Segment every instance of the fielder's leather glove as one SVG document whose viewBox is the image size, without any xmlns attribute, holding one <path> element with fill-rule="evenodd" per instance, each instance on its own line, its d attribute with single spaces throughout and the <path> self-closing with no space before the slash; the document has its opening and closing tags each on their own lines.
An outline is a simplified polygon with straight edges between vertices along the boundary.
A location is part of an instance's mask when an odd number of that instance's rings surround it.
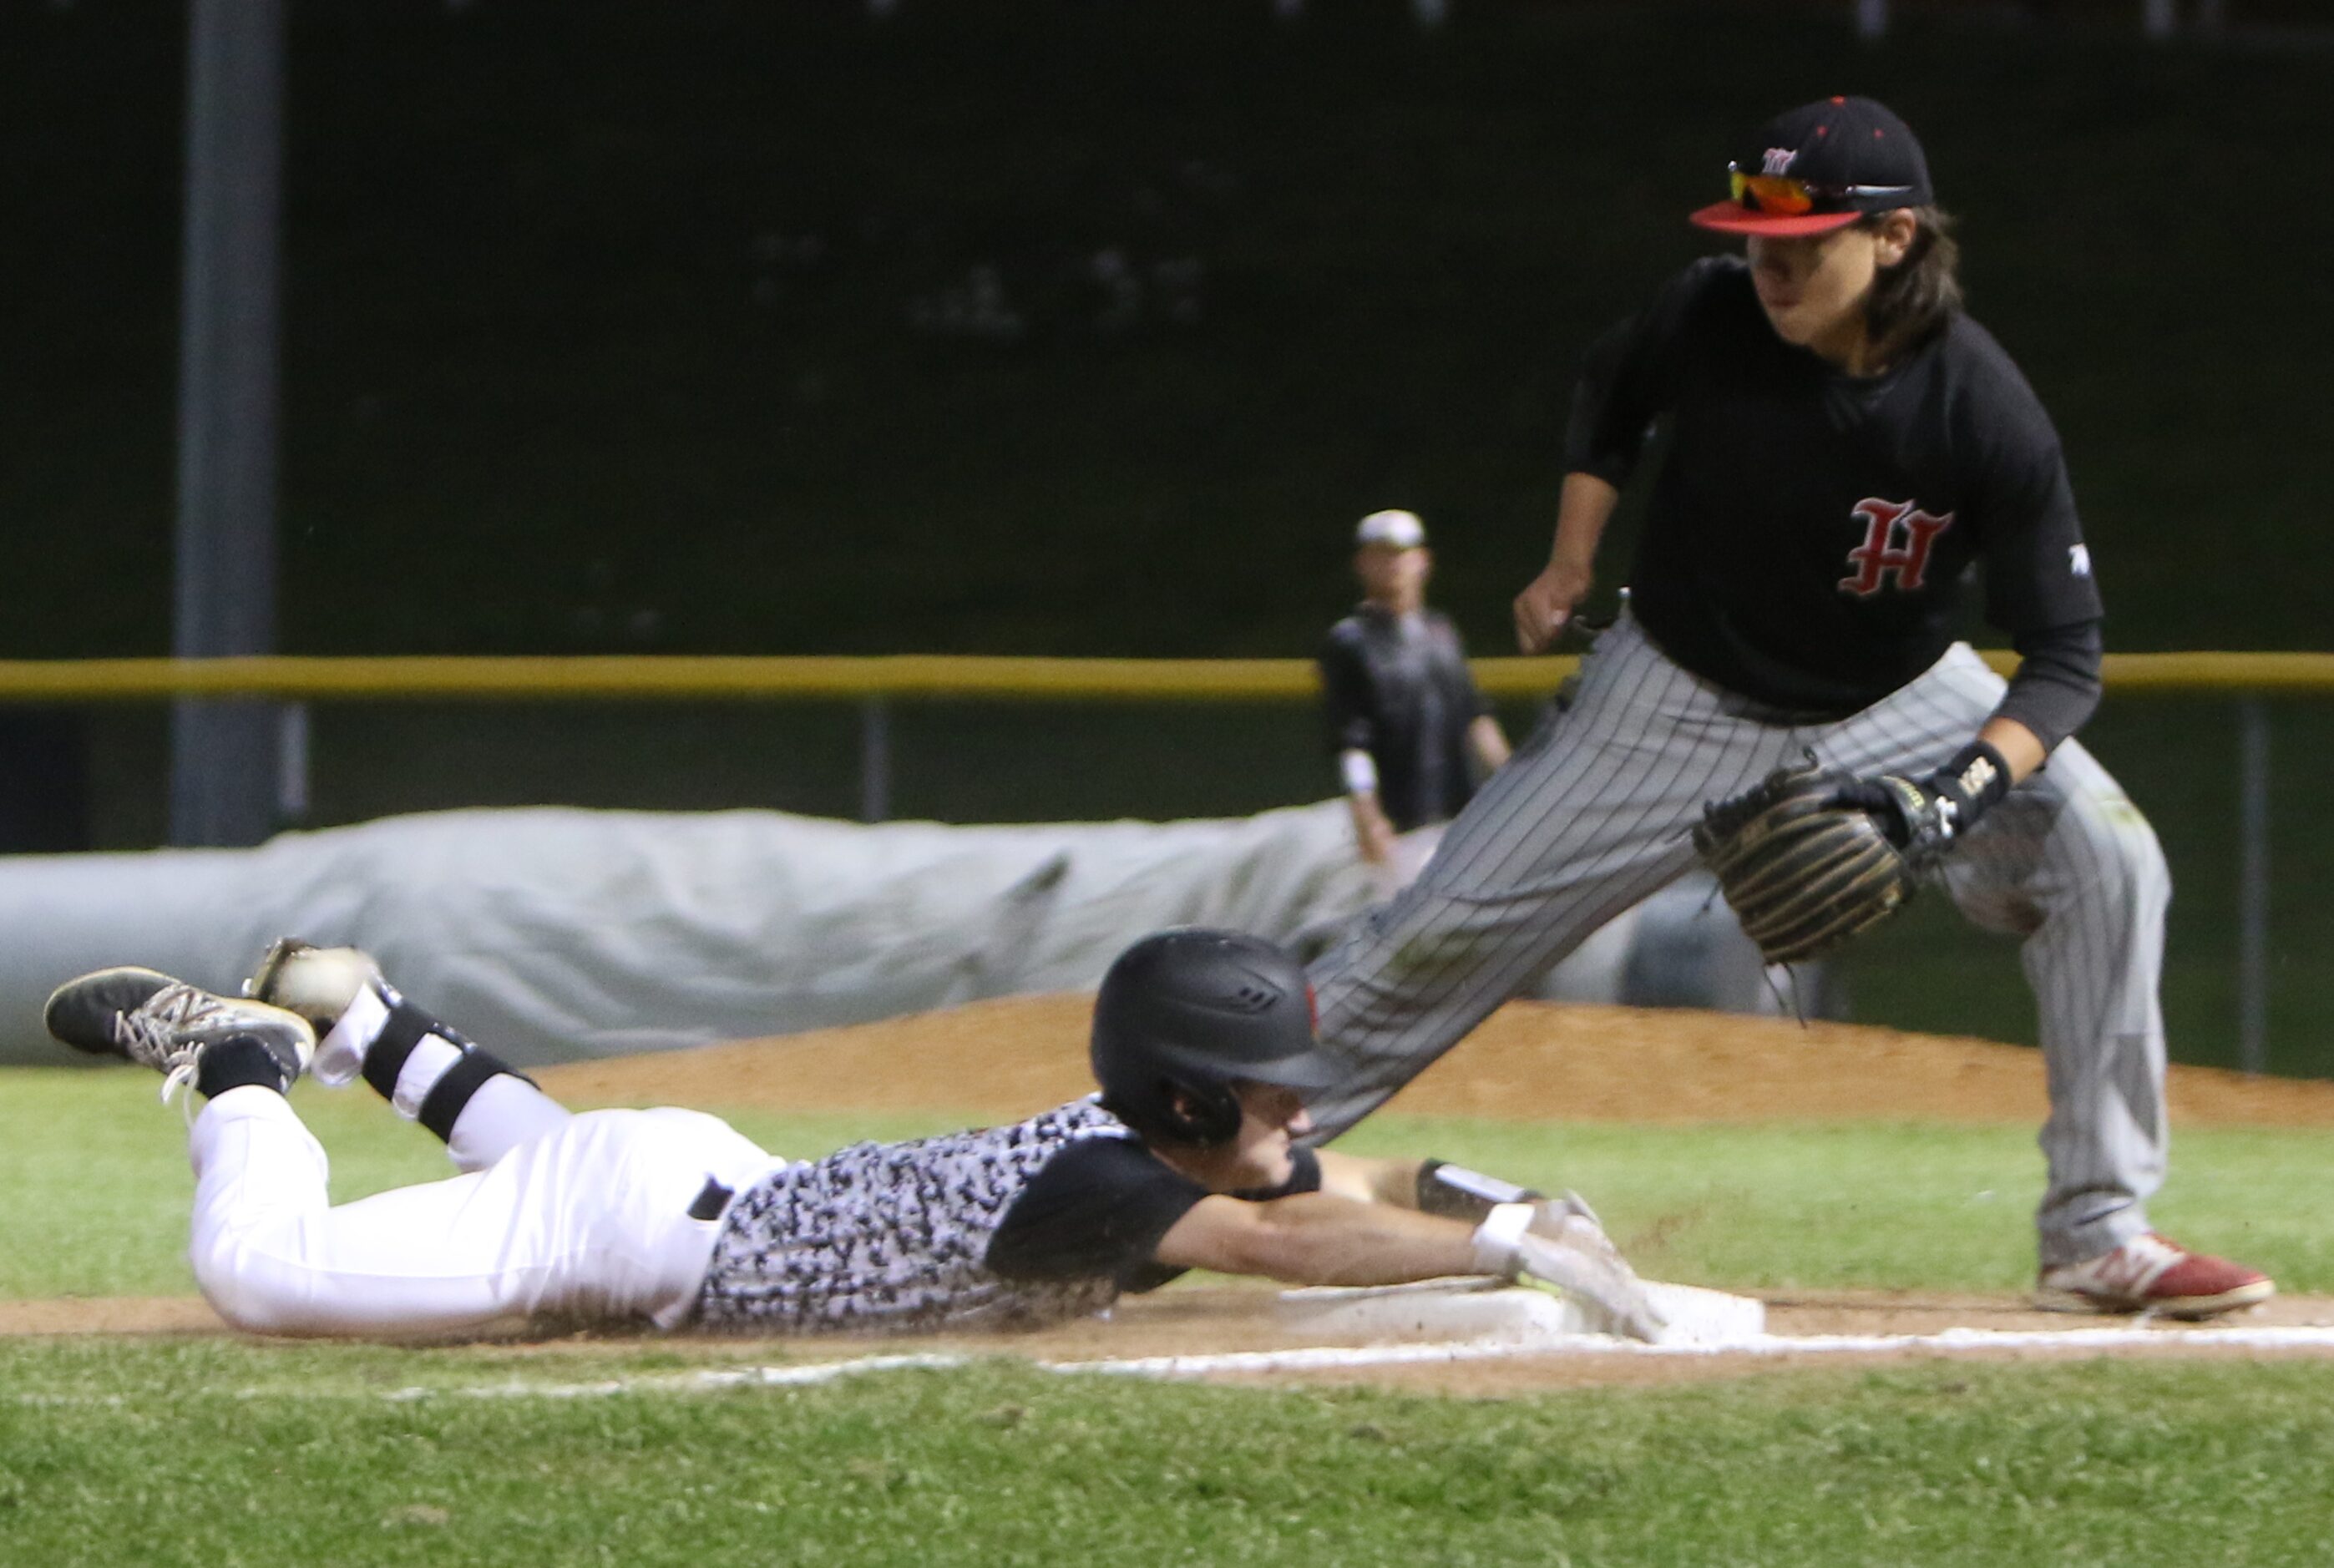
<svg viewBox="0 0 2334 1568">
<path fill-rule="evenodd" d="M 1896 911 L 1914 894 L 1914 868 L 1863 801 L 1862 782 L 1842 771 L 1811 765 L 1777 770 L 1753 789 L 1708 806 L 1693 833 L 1696 851 L 1716 877 L 1729 904 L 1770 965 L 1811 960 L 1837 948 Z"/>
<path fill-rule="evenodd" d="M 1918 872 L 1927 871 L 2009 785 L 2008 766 L 1992 746 L 1978 741 L 1945 767 L 1920 781 L 1894 774 L 1862 778 L 1814 765 L 1779 770 L 1749 791 L 1709 806 L 1693 833 L 1694 845 L 1749 935 L 1770 964 L 1806 961 L 1831 952 L 1895 912 L 1913 896 Z"/>
</svg>

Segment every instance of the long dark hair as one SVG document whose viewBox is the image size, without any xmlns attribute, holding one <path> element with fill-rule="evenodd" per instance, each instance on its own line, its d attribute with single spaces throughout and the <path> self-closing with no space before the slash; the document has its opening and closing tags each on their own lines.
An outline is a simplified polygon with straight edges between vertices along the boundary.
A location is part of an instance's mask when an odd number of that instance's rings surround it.
<svg viewBox="0 0 2334 1568">
<path fill-rule="evenodd" d="M 1880 363 L 1892 363 L 1933 338 L 1963 306 L 1963 292 L 1958 275 L 1959 245 L 1953 235 L 1954 218 L 1934 205 L 1912 208 L 1917 227 L 1904 260 L 1877 273 L 1865 305 L 1868 337 Z M 1878 227 L 1887 215 L 1876 213 L 1862 221 L 1866 227 Z"/>
</svg>

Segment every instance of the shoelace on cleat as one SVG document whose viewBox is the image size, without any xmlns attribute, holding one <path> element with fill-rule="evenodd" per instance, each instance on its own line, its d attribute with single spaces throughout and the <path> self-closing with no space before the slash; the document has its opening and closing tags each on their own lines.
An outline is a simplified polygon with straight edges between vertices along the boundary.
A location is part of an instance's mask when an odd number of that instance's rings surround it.
<svg viewBox="0 0 2334 1568">
<path fill-rule="evenodd" d="M 192 986 L 179 982 L 165 986 L 135 1008 L 113 1015 L 112 1037 L 133 1059 L 165 1072 L 159 1100 L 167 1106 L 181 1088 L 194 1082 L 203 1043 L 181 1038 L 182 1034 L 211 1016 L 229 1011 L 229 1005 Z M 191 1120 L 192 1101 L 186 1105 Z"/>
</svg>

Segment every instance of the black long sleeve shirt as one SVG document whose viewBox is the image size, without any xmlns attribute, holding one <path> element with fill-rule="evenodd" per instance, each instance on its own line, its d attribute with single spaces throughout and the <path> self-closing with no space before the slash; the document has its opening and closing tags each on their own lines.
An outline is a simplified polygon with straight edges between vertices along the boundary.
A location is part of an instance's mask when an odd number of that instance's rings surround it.
<svg viewBox="0 0 2334 1568">
<path fill-rule="evenodd" d="M 1741 257 L 1710 257 L 1685 269 L 1646 310 L 1603 337 L 1590 351 L 1567 438 L 1567 466 L 1621 486 L 1632 474 L 1653 421 L 1666 421 L 1668 446 L 1631 575 L 1633 613 L 1668 655 L 1693 672 L 1777 709 L 1838 718 L 1870 706 L 1926 669 L 1944 651 L 1965 580 L 1982 582 L 1986 619 L 2010 635 L 2024 659 L 2000 708 L 2052 746 L 2078 728 L 2098 704 L 2101 606 L 2056 432 L 2030 388 L 1992 336 L 1964 314 L 1879 377 L 1851 378 L 1773 332 Z"/>
</svg>

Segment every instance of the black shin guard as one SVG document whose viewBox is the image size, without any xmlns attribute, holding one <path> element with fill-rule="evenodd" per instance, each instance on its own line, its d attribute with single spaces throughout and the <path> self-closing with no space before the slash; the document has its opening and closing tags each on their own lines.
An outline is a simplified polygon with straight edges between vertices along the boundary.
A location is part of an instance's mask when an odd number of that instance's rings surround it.
<svg viewBox="0 0 2334 1568">
<path fill-rule="evenodd" d="M 387 1021 L 365 1053 L 362 1072 L 365 1081 L 385 1099 L 393 1100 L 399 1079 L 416 1045 L 423 1039 L 433 1034 L 459 1049 L 469 1045 L 466 1040 L 420 1009 L 400 998 L 391 1005 Z"/>
<path fill-rule="evenodd" d="M 400 996 L 391 1005 L 387 1023 L 366 1052 L 362 1075 L 384 1099 L 394 1100 L 400 1079 L 415 1049 L 424 1039 L 435 1036 L 460 1053 L 423 1092 L 415 1118 L 442 1140 L 450 1140 L 453 1126 L 476 1092 L 495 1075 L 509 1075 L 532 1084 L 530 1079 Z"/>
<path fill-rule="evenodd" d="M 521 1076 L 491 1054 L 472 1045 L 432 1084 L 420 1104 L 417 1120 L 442 1140 L 450 1142 L 455 1123 L 474 1095 L 490 1078 L 499 1075 Z"/>
</svg>

